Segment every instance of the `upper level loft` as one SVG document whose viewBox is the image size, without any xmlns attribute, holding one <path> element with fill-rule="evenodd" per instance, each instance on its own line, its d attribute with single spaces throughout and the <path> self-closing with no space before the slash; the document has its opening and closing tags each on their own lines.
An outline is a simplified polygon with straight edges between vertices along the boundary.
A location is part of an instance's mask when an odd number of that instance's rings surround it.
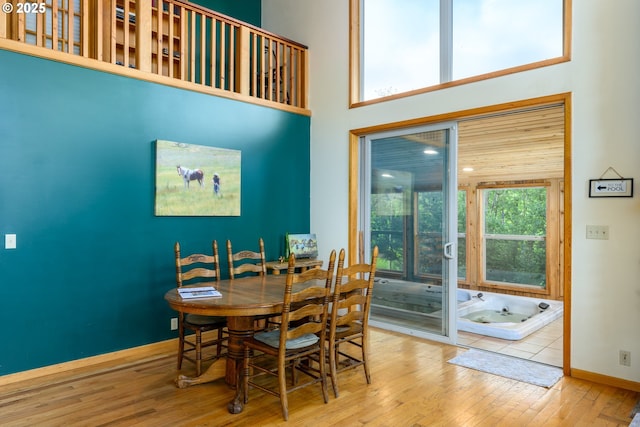
<svg viewBox="0 0 640 427">
<path fill-rule="evenodd" d="M 259 104 L 308 115 L 307 86 L 307 47 L 232 18 L 194 4 L 178 0 L 48 0 L 40 2 L 5 0 L 0 17 L 0 48 L 177 87 Z"/>
</svg>

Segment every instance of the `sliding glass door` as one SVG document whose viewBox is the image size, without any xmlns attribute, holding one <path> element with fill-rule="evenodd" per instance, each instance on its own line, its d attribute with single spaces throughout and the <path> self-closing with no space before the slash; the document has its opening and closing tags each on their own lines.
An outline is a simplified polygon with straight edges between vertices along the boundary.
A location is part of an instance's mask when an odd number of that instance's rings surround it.
<svg viewBox="0 0 640 427">
<path fill-rule="evenodd" d="M 361 140 L 361 172 L 360 229 L 364 232 L 365 248 L 370 249 L 377 245 L 379 249 L 377 281 L 374 287 L 371 319 L 372 323 L 378 326 L 451 342 L 456 320 L 452 314 L 455 310 L 457 221 L 456 142 L 456 128 L 453 123 L 433 127 L 421 127 L 368 135 Z"/>
</svg>

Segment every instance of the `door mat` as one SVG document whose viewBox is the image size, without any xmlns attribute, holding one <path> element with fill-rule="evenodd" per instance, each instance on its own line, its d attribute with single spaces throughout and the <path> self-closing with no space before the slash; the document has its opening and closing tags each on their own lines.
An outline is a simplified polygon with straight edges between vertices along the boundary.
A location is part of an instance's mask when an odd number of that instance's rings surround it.
<svg viewBox="0 0 640 427">
<path fill-rule="evenodd" d="M 630 416 L 633 419 L 631 425 L 630 423 L 630 427 L 640 427 L 640 401 L 639 399 L 635 406 L 632 410 Z"/>
<path fill-rule="evenodd" d="M 462 366 L 520 381 L 548 388 L 553 386 L 559 379 L 563 377 L 563 371 L 559 368 L 526 360 L 485 351 L 471 349 L 447 362 Z"/>
</svg>

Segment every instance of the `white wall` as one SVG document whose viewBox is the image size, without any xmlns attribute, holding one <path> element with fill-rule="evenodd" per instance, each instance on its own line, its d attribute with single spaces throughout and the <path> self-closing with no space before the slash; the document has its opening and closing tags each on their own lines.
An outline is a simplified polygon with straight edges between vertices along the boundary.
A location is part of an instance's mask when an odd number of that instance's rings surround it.
<svg viewBox="0 0 640 427">
<path fill-rule="evenodd" d="M 311 229 L 320 236 L 320 253 L 347 246 L 348 178 L 348 130 L 357 128 L 567 92 L 573 92 L 572 162 L 573 166 L 572 343 L 571 367 L 577 369 L 640 383 L 640 194 L 640 47 L 640 3 L 636 0 L 573 0 L 573 53 L 571 62 L 356 109 L 348 109 L 348 0 L 269 0 L 263 2 L 263 26 L 269 30 L 308 45 L 310 52 L 310 101 L 312 113 L 311 148 Z M 610 165 L 622 175 L 636 180 L 636 195 L 631 199 L 588 199 L 588 180 L 598 178 Z M 585 239 L 586 224 L 609 225 L 610 239 L 606 241 Z M 619 349 L 631 351 L 631 367 L 620 366 L 618 362 Z"/>
</svg>

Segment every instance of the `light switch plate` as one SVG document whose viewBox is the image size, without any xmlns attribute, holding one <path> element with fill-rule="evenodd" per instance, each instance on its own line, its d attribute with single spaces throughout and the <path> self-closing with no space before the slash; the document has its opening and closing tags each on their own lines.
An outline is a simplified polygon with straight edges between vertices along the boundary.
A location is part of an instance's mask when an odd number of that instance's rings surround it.
<svg viewBox="0 0 640 427">
<path fill-rule="evenodd" d="M 609 226 L 587 225 L 586 228 L 586 238 L 590 239 L 609 240 Z"/>
<path fill-rule="evenodd" d="M 6 234 L 5 237 L 5 249 L 15 249 L 16 247 L 16 234 Z"/>
</svg>

